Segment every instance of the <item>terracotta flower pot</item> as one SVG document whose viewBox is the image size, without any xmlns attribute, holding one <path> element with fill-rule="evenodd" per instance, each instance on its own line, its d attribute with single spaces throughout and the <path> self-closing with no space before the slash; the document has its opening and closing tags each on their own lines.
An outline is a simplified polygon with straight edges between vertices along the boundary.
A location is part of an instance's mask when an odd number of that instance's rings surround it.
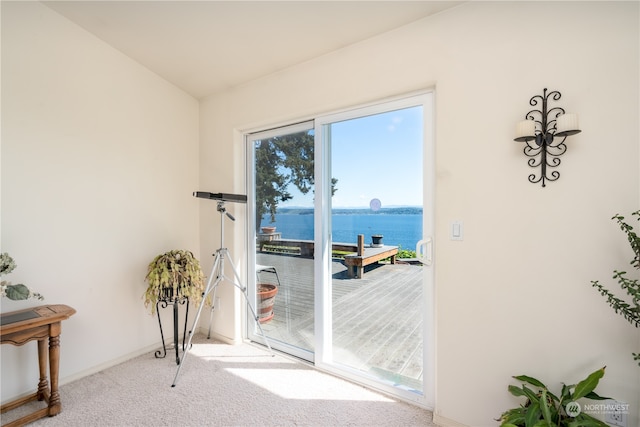
<svg viewBox="0 0 640 427">
<path fill-rule="evenodd" d="M 274 317 L 274 312 L 273 310 L 275 302 L 275 297 L 278 290 L 276 286 L 272 284 L 257 284 L 258 306 L 257 313 L 260 324 L 266 322 L 270 320 Z"/>
<path fill-rule="evenodd" d="M 261 230 L 263 234 L 271 234 L 275 232 L 276 228 L 277 227 L 261 227 Z"/>
</svg>

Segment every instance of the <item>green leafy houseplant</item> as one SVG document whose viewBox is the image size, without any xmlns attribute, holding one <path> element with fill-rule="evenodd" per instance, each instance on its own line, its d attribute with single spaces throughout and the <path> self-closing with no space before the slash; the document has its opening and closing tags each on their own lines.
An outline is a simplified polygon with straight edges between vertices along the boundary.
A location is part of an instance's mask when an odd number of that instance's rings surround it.
<svg viewBox="0 0 640 427">
<path fill-rule="evenodd" d="M 0 281 L 0 292 L 1 296 L 13 300 L 25 300 L 31 298 L 40 300 L 44 299 L 42 295 L 31 290 L 23 284 L 18 284 L 14 285 L 7 281 Z M 0 276 L 11 273 L 17 266 L 12 257 L 7 253 L 2 253 L 0 256 Z"/>
<path fill-rule="evenodd" d="M 628 272 L 614 270 L 613 278 L 617 280 L 621 288 L 630 296 L 631 303 L 615 295 L 597 281 L 592 281 L 592 286 L 598 289 L 601 295 L 606 297 L 608 303 L 613 309 L 617 313 L 621 314 L 629 323 L 637 328 L 640 327 L 640 283 L 638 279 L 630 279 L 626 276 Z M 626 223 L 624 217 L 620 215 L 615 215 L 612 219 L 618 223 L 621 229 L 626 235 L 635 256 L 630 263 L 635 269 L 640 269 L 640 238 L 635 232 L 632 226 Z M 634 360 L 637 360 L 640 366 L 640 353 L 633 353 Z M 640 211 L 636 211 L 631 214 L 635 216 L 640 220 Z"/>
<path fill-rule="evenodd" d="M 157 256 L 148 266 L 148 271 L 145 280 L 149 283 L 144 295 L 144 303 L 147 308 L 151 305 L 151 314 L 155 313 L 157 302 L 162 299 L 173 300 L 186 297 L 197 306 L 201 300 L 204 289 L 204 277 L 198 260 L 191 251 L 181 250 L 173 250 Z"/>
<path fill-rule="evenodd" d="M 606 400 L 611 398 L 598 396 L 594 391 L 600 379 L 604 376 L 605 367 L 592 373 L 585 379 L 581 381 L 576 385 L 562 385 L 561 395 L 557 396 L 550 391 L 543 383 L 536 379 L 525 375 L 516 376 L 512 377 L 524 383 L 521 387 L 509 385 L 508 389 L 511 394 L 517 397 L 526 397 L 526 402 L 522 406 L 505 411 L 500 417 L 501 427 L 540 427 L 544 426 L 569 427 L 587 427 L 598 426 L 608 427 L 605 423 L 579 410 L 580 406 L 575 402 L 582 397 L 595 400 Z M 527 385 L 533 385 L 534 390 Z"/>
</svg>

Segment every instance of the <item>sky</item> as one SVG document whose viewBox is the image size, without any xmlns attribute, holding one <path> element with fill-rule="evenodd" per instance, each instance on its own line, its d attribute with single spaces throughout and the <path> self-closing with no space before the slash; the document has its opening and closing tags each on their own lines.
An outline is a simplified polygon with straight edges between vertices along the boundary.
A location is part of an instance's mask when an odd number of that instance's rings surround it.
<svg viewBox="0 0 640 427">
<path fill-rule="evenodd" d="M 332 199 L 332 208 L 369 208 L 372 199 L 379 199 L 382 208 L 394 206 L 422 206 L 422 165 L 423 157 L 422 152 L 423 142 L 422 107 L 413 107 L 331 124 L 331 137 L 332 177 L 338 178 L 337 190 Z M 279 205 L 281 207 L 311 207 L 313 203 L 313 194 L 302 195 L 293 185 L 289 189 L 294 198 Z"/>
</svg>

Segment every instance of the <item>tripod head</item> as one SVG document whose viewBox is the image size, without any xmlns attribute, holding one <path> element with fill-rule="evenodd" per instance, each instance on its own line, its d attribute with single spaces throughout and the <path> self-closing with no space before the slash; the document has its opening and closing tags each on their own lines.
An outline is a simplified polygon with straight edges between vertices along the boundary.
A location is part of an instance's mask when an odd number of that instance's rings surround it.
<svg viewBox="0 0 640 427">
<path fill-rule="evenodd" d="M 221 213 L 222 214 L 226 214 L 226 215 L 230 220 L 235 221 L 235 219 L 231 214 L 226 211 L 225 202 L 223 201 L 219 201 L 217 205 L 217 211 Z"/>
<path fill-rule="evenodd" d="M 228 201 L 239 203 L 247 203 L 247 196 L 243 195 L 226 193 L 215 193 L 196 191 L 192 193 L 194 197 L 212 200 L 218 200 L 217 206 L 217 210 L 221 215 L 220 231 L 221 243 L 220 247 L 224 249 L 224 214 L 231 220 L 235 222 L 235 218 L 231 214 L 226 211 L 225 202 Z"/>
<path fill-rule="evenodd" d="M 227 217 L 233 221 L 235 221 L 234 217 L 226 211 L 225 205 L 225 201 L 237 202 L 238 203 L 247 203 L 247 196 L 245 195 L 225 193 L 214 193 L 197 191 L 192 193 L 194 197 L 202 198 L 212 200 L 218 200 L 217 209 L 221 214 L 226 214 Z"/>
</svg>

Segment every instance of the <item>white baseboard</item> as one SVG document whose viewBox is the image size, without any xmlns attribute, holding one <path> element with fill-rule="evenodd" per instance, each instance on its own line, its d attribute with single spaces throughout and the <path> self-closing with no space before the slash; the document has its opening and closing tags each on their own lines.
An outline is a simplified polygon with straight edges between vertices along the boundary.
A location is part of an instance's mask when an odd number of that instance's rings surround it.
<svg viewBox="0 0 640 427">
<path fill-rule="evenodd" d="M 59 386 L 61 386 L 102 371 L 109 368 L 120 364 L 137 357 L 150 352 L 155 351 L 161 348 L 159 343 L 157 343 L 135 351 L 128 354 L 95 366 L 68 376 L 62 377 L 59 380 Z M 172 336 L 169 342 L 173 343 L 173 338 Z"/>
<path fill-rule="evenodd" d="M 466 425 L 439 415 L 434 413 L 433 416 L 433 421 L 437 426 L 442 427 L 469 427 Z"/>
<path fill-rule="evenodd" d="M 160 343 L 156 343 L 127 354 L 100 364 L 79 372 L 74 373 L 70 375 L 59 378 L 58 385 L 61 386 L 75 381 L 80 379 L 97 373 L 147 353 L 153 352 L 161 348 Z M 212 338 L 230 345 L 236 345 L 241 343 L 234 340 L 228 337 L 214 333 L 212 333 Z M 24 397 L 33 394 L 33 391 L 29 391 L 19 395 L 11 397 L 5 401 L 0 402 L 3 404 L 10 402 L 18 398 Z M 205 334 L 208 332 L 202 328 L 197 328 L 195 333 Z M 173 343 L 173 336 L 166 338 L 166 343 Z M 180 335 L 179 340 L 183 339 Z"/>
<path fill-rule="evenodd" d="M 109 368 L 120 364 L 147 353 L 155 351 L 161 348 L 159 343 L 156 343 L 117 358 L 95 366 L 90 368 L 59 379 L 59 387 L 85 377 L 102 371 Z M 237 345 L 239 343 L 227 337 L 213 333 L 212 334 L 212 338 L 230 345 Z M 208 332 L 202 328 L 197 328 L 195 333 L 205 334 Z M 166 340 L 167 343 L 173 343 L 173 337 L 168 337 Z M 182 336 L 178 338 L 181 340 Z"/>
</svg>

